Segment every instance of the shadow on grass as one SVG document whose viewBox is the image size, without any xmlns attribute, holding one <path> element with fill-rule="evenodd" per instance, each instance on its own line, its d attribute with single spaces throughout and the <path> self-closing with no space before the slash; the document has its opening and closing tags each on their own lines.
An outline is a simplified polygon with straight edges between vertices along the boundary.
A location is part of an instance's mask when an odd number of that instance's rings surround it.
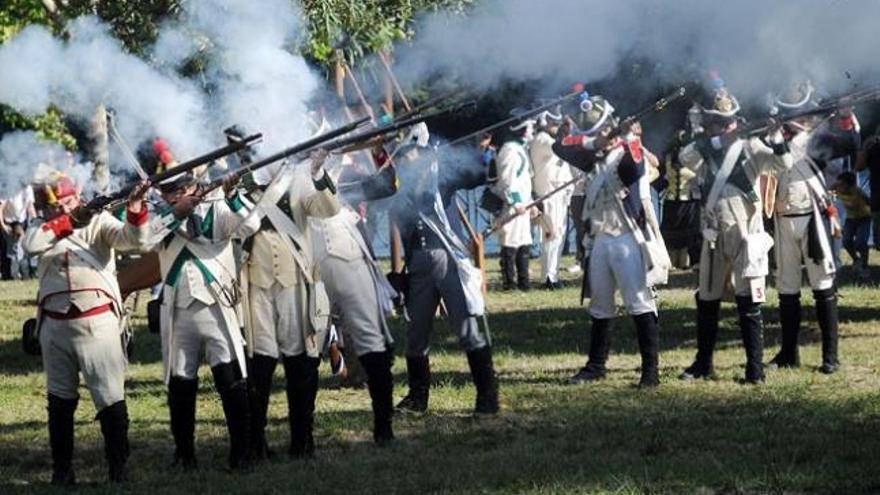
<svg viewBox="0 0 880 495">
<path fill-rule="evenodd" d="M 621 388 L 596 392 L 583 388 L 551 387 L 527 392 L 542 398 L 492 419 L 475 420 L 460 410 L 445 410 L 418 417 L 396 418 L 398 441 L 391 448 L 376 449 L 369 440 L 370 415 L 366 410 L 319 413 L 316 419 L 317 459 L 305 463 L 286 460 L 287 429 L 283 419 L 273 418 L 268 430 L 270 442 L 279 454 L 279 461 L 258 467 L 254 473 L 229 475 L 223 472 L 227 445 L 222 421 L 201 419 L 197 431 L 201 472 L 186 476 L 167 470 L 172 444 L 164 420 L 143 424 L 133 419 L 130 492 L 177 493 L 211 492 L 220 487 L 227 493 L 264 492 L 267 487 L 306 486 L 314 493 L 378 493 L 506 493 L 532 490 L 548 493 L 594 492 L 600 489 L 631 492 L 691 492 L 710 486 L 712 493 L 754 493 L 805 492 L 870 493 L 880 486 L 876 468 L 880 443 L 876 419 L 871 419 L 872 399 L 822 402 L 804 394 L 748 389 L 726 397 Z M 30 486 L 8 485 L 3 493 L 33 493 L 45 487 L 50 463 L 45 443 L 20 434 L 0 443 L 0 462 L 7 474 L 0 483 L 29 482 Z M 94 424 L 77 424 L 80 436 L 88 429 L 89 440 L 78 443 L 75 464 L 82 481 L 101 481 L 105 478 L 102 452 Z"/>
</svg>

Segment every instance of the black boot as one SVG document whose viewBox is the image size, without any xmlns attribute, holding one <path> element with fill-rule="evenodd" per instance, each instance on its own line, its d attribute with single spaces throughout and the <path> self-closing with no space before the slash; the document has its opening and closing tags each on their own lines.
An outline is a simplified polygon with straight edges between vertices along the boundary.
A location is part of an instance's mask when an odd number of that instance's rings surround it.
<svg viewBox="0 0 880 495">
<path fill-rule="evenodd" d="M 760 303 L 752 302 L 751 296 L 737 296 L 736 300 L 740 327 L 747 360 L 745 375 L 745 382 L 753 384 L 762 383 L 765 378 L 763 368 L 763 327 Z"/>
<path fill-rule="evenodd" d="M 431 379 L 430 364 L 428 356 L 407 356 L 406 361 L 409 390 L 406 396 L 395 406 L 399 410 L 422 413 L 426 411 L 428 406 L 429 394 Z"/>
<path fill-rule="evenodd" d="M 376 444 L 383 446 L 394 440 L 392 424 L 393 410 L 393 376 L 391 370 L 393 359 L 392 351 L 370 353 L 360 356 L 359 359 L 368 376 L 367 384 L 371 399 L 374 420 L 373 437 Z"/>
<path fill-rule="evenodd" d="M 285 356 L 283 361 L 287 382 L 287 393 L 291 439 L 289 450 L 289 455 L 294 458 L 310 458 L 314 456 L 315 445 L 313 435 L 314 413 L 318 384 L 318 367 L 320 360 L 304 353 L 296 356 Z"/>
<path fill-rule="evenodd" d="M 170 416 L 170 424 L 175 444 L 174 465 L 188 471 L 196 469 L 197 465 L 194 448 L 195 415 L 196 411 L 196 402 L 198 383 L 197 379 L 190 380 L 179 377 L 171 377 L 168 388 L 168 401 Z"/>
<path fill-rule="evenodd" d="M 249 368 L 248 379 L 250 395 L 251 423 L 250 430 L 251 434 L 250 445 L 253 460 L 266 460 L 272 456 L 265 434 L 265 430 L 267 423 L 267 416 L 274 371 L 277 365 L 278 358 L 256 354 L 249 361 Z"/>
<path fill-rule="evenodd" d="M 720 308 L 720 300 L 705 301 L 697 299 L 697 352 L 695 360 L 690 367 L 686 368 L 680 378 L 686 380 L 714 377 L 713 355 L 717 339 Z"/>
<path fill-rule="evenodd" d="M 610 331 L 613 321 L 612 319 L 601 319 L 593 318 L 591 327 L 590 346 L 588 360 L 585 366 L 574 376 L 569 380 L 573 384 L 579 384 L 604 379 L 606 374 L 606 364 L 610 347 Z"/>
<path fill-rule="evenodd" d="M 770 361 L 770 365 L 779 368 L 797 368 L 800 364 L 798 342 L 798 338 L 801 322 L 801 311 L 800 294 L 779 294 L 779 306 L 781 329 L 781 347 L 779 353 Z"/>
<path fill-rule="evenodd" d="M 52 485 L 61 486 L 72 486 L 76 484 L 75 474 L 72 465 L 72 460 L 74 445 L 74 414 L 78 404 L 78 399 L 64 399 L 49 393 L 48 398 L 48 424 L 50 445 L 53 464 Z"/>
<path fill-rule="evenodd" d="M 109 480 L 114 483 L 121 483 L 127 481 L 128 476 L 127 465 L 130 450 L 128 438 L 129 420 L 126 402 L 122 400 L 101 410 L 98 414 L 105 445 L 105 455 L 108 463 L 109 473 Z"/>
<path fill-rule="evenodd" d="M 835 372 L 839 369 L 840 363 L 838 357 L 838 308 L 836 288 L 832 288 L 814 292 L 816 307 L 817 320 L 821 331 L 822 345 L 822 364 L 819 369 L 822 373 L 831 374 Z"/>
<path fill-rule="evenodd" d="M 515 257 L 517 277 L 517 286 L 520 291 L 530 291 L 529 267 L 531 245 L 517 247 Z"/>
<path fill-rule="evenodd" d="M 659 327 L 656 313 L 651 312 L 633 316 L 637 330 L 637 334 L 642 363 L 639 387 L 655 387 L 659 385 Z"/>
<path fill-rule="evenodd" d="M 247 381 L 242 375 L 238 361 L 233 361 L 215 366 L 211 368 L 215 384 L 220 396 L 226 421 L 230 441 L 229 460 L 229 466 L 230 470 L 245 469 L 250 468 L 250 449 L 249 444 L 251 436 L 250 429 L 251 421 Z"/>
<path fill-rule="evenodd" d="M 477 393 L 474 411 L 475 414 L 496 414 L 499 410 L 498 386 L 493 363 L 491 347 L 488 345 L 477 350 L 468 352 L 467 357 L 470 370 Z"/>
<path fill-rule="evenodd" d="M 513 290 L 516 286 L 516 260 L 517 248 L 507 247 L 502 247 L 500 253 L 499 261 L 503 280 L 503 290 Z"/>
</svg>

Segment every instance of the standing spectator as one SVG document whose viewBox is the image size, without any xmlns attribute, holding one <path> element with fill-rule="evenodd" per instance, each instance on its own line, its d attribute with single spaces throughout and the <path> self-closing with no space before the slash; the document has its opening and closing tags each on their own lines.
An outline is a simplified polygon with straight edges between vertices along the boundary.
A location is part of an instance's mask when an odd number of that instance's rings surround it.
<svg viewBox="0 0 880 495">
<path fill-rule="evenodd" d="M 31 186 L 27 185 L 4 201 L 0 207 L 0 227 L 2 227 L 2 234 L 4 246 L 4 263 L 3 278 L 11 279 L 31 278 L 30 261 L 21 246 L 21 240 L 30 219 L 36 218 L 34 193 Z"/>
<path fill-rule="evenodd" d="M 839 198 L 846 210 L 846 220 L 844 225 L 842 243 L 853 260 L 853 266 L 859 279 L 866 282 L 869 278 L 868 259 L 869 252 L 868 241 L 871 225 L 871 210 L 868 197 L 857 185 L 856 176 L 852 171 L 841 173 L 835 186 Z"/>
<path fill-rule="evenodd" d="M 856 170 L 859 171 L 867 170 L 869 172 L 870 204 L 873 232 L 873 244 L 875 249 L 880 250 L 880 125 L 875 130 L 873 135 L 865 140 L 861 150 L 858 154 L 856 164 Z"/>
</svg>

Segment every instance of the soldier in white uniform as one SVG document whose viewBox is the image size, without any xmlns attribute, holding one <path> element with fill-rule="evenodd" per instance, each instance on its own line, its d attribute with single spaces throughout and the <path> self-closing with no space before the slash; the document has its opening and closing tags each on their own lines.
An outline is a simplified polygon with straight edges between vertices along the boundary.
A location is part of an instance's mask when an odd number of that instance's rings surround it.
<svg viewBox="0 0 880 495">
<path fill-rule="evenodd" d="M 240 296 L 232 244 L 233 235 L 244 237 L 255 233 L 259 226 L 259 219 L 236 190 L 237 180 L 226 180 L 222 192 L 204 197 L 198 192 L 195 176 L 187 173 L 160 184 L 159 188 L 166 203 L 153 223 L 151 240 L 158 254 L 162 279 L 160 319 L 165 380 L 167 384 L 171 427 L 175 443 L 174 464 L 186 470 L 197 468 L 194 443 L 195 413 L 199 367 L 203 358 L 208 362 L 222 402 L 230 439 L 229 468 L 234 469 L 247 466 L 249 459 L 250 413 L 244 343 L 237 311 Z"/>
<path fill-rule="evenodd" d="M 569 164 L 557 157 L 552 149 L 562 117 L 545 111 L 538 120 L 540 130 L 530 144 L 529 151 L 531 162 L 534 168 L 533 189 L 536 196 L 542 196 L 571 181 L 573 177 Z M 566 234 L 566 220 L 574 184 L 568 188 L 555 194 L 543 201 L 542 224 L 541 279 L 547 289 L 556 289 L 561 287 L 558 277 L 559 262 Z"/>
<path fill-rule="evenodd" d="M 91 394 L 104 438 L 110 481 L 124 482 L 127 475 L 126 463 L 129 454 L 128 433 L 129 422 L 124 392 L 124 376 L 127 360 L 125 355 L 121 322 L 123 308 L 116 277 L 115 251 L 143 249 L 148 233 L 148 212 L 142 200 L 147 184 L 138 186 L 130 197 L 125 221 L 120 221 L 105 211 L 95 214 L 82 210 L 78 188 L 70 178 L 62 176 L 46 189 L 51 203 L 47 210 L 51 215 L 45 223 L 34 225 L 27 232 L 24 246 L 28 253 L 39 257 L 38 326 L 48 392 L 49 434 L 53 463 L 52 484 L 73 485 L 75 481 L 72 459 L 74 444 L 74 413 L 78 404 L 78 386 L 81 373 Z"/>
<path fill-rule="evenodd" d="M 615 294 L 619 289 L 627 311 L 635 322 L 642 363 L 639 387 L 653 387 L 659 385 L 659 325 L 653 285 L 665 282 L 670 266 L 653 209 L 646 170 L 646 151 L 637 135 L 628 133 L 621 138 L 608 139 L 608 133 L 613 126 L 613 107 L 601 96 L 592 96 L 585 124 L 590 126 L 584 133 L 569 136 L 554 145 L 553 150 L 573 166 L 587 173 L 585 199 L 582 220 L 587 223 L 585 255 L 588 259 L 585 284 L 590 298 L 589 312 L 592 319 L 590 348 L 587 364 L 570 380 L 576 384 L 599 380 L 605 378 L 610 342 L 610 331 L 617 313 Z"/>
<path fill-rule="evenodd" d="M 838 313 L 835 280 L 835 267 L 828 229 L 839 234 L 840 228 L 833 201 L 827 190 L 822 171 L 830 160 L 854 153 L 858 146 L 858 133 L 853 125 L 851 112 L 845 111 L 842 119 L 819 121 L 819 117 L 808 117 L 789 122 L 784 128 L 794 164 L 791 169 L 779 175 L 775 204 L 776 285 L 779 293 L 779 319 L 782 329 L 782 347 L 769 364 L 776 367 L 797 367 L 800 363 L 798 345 L 801 317 L 800 291 L 804 266 L 814 297 L 817 320 L 821 331 L 822 357 L 821 372 L 828 374 L 835 372 L 839 366 L 837 349 L 838 331 Z M 794 85 L 784 92 L 773 97 L 771 113 L 784 117 L 786 113 L 795 112 L 815 106 L 812 86 L 807 82 Z"/>
<path fill-rule="evenodd" d="M 493 187 L 495 194 L 503 200 L 507 207 L 502 218 L 515 212 L 519 214 L 515 219 L 507 223 L 499 229 L 500 261 L 505 290 L 516 288 L 525 291 L 530 289 L 528 267 L 532 242 L 531 223 L 531 214 L 525 214 L 525 206 L 532 201 L 532 164 L 525 144 L 531 140 L 534 121 L 528 120 L 512 127 L 513 136 L 501 146 L 496 158 L 497 170 L 497 181 Z"/>
<path fill-rule="evenodd" d="M 774 129 L 767 138 L 742 138 L 738 132 L 736 116 L 740 105 L 718 79 L 712 90 L 707 92 L 701 106 L 704 133 L 680 151 L 681 164 L 697 172 L 701 186 L 703 241 L 699 270 L 699 289 L 697 295 L 697 336 L 698 352 L 694 363 L 683 372 L 682 379 L 706 378 L 714 375 L 712 356 L 716 343 L 721 299 L 731 287 L 735 295 L 741 333 L 747 360 L 744 380 L 749 383 L 763 382 L 763 331 L 761 304 L 765 298 L 765 279 L 768 269 L 768 253 L 774 241 L 764 232 L 762 199 L 756 191 L 759 177 L 761 173 L 777 173 L 791 167 L 791 158 L 780 131 Z"/>
<path fill-rule="evenodd" d="M 268 454 L 265 436 L 265 429 L 273 376 L 278 360 L 282 361 L 287 381 L 286 391 L 289 413 L 290 437 L 289 453 L 293 458 L 310 457 L 314 454 L 313 428 L 315 403 L 318 387 L 318 369 L 328 327 L 330 309 L 312 249 L 314 233 L 310 227 L 309 218 L 329 218 L 339 213 L 340 205 L 336 198 L 334 184 L 322 167 L 326 152 L 315 152 L 310 167 L 296 165 L 283 167 L 268 185 L 263 187 L 256 206 L 262 219 L 262 226 L 257 233 L 245 241 L 245 251 L 249 252 L 245 266 L 249 296 L 247 322 L 252 390 L 252 442 L 255 453 L 262 458 Z"/>
</svg>

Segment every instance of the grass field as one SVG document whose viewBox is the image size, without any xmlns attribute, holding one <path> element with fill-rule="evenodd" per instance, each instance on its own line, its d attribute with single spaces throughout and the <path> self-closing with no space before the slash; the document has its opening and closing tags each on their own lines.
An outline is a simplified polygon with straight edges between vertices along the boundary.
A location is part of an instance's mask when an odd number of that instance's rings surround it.
<svg viewBox="0 0 880 495">
<path fill-rule="evenodd" d="M 198 409 L 197 446 L 201 469 L 197 474 L 180 474 L 168 469 L 172 450 L 157 337 L 146 332 L 142 316 L 137 320 L 136 351 L 127 382 L 133 452 L 130 461 L 132 479 L 124 491 L 159 493 L 484 493 L 576 494 L 580 493 L 880 493 L 880 381 L 876 365 L 880 348 L 880 289 L 848 286 L 845 271 L 841 302 L 841 372 L 830 377 L 818 374 L 819 340 L 809 291 L 804 291 L 803 369 L 770 373 L 764 387 L 737 385 L 744 361 L 732 306 L 724 306 L 717 364 L 720 380 L 687 384 L 676 379 L 694 354 L 693 274 L 677 273 L 661 294 L 661 388 L 647 391 L 635 388 L 639 362 L 632 322 L 622 317 L 614 330 L 609 378 L 596 385 L 568 386 L 565 379 L 583 365 L 587 336 L 587 314 L 579 305 L 575 280 L 562 292 L 490 293 L 491 322 L 501 386 L 502 413 L 494 419 L 470 418 L 474 395 L 464 358 L 451 334 L 439 324 L 433 351 L 434 383 L 429 414 L 396 419 L 397 443 L 382 450 L 371 444 L 369 400 L 365 390 L 331 389 L 325 364 L 316 420 L 317 458 L 312 461 L 289 461 L 283 457 L 248 474 L 225 473 L 226 436 L 221 408 L 207 368 L 203 369 Z M 18 338 L 21 321 L 33 312 L 34 283 L 3 283 L 0 292 L 0 493 L 50 493 L 44 380 L 39 359 L 22 355 Z M 88 394 L 84 389 L 77 417 L 75 465 L 82 493 L 117 492 L 107 484 L 100 432 Z M 279 370 L 270 410 L 269 437 L 276 451 L 285 451 L 288 434 L 282 376 Z M 773 292 L 764 310 L 768 360 L 778 347 L 777 303 Z M 405 392 L 405 364 L 401 357 L 395 362 L 396 398 Z M 400 322 L 394 322 L 397 339 L 403 341 Z"/>
</svg>

